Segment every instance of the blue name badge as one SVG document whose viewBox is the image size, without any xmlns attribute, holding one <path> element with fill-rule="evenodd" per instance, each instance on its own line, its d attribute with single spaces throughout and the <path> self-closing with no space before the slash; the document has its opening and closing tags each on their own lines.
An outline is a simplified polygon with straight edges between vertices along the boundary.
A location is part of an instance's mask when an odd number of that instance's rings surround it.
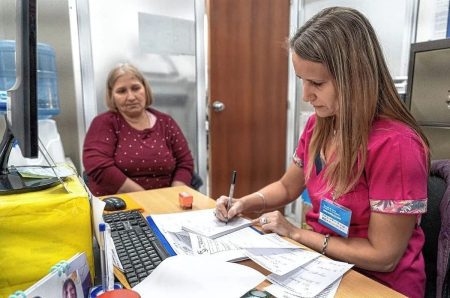
<svg viewBox="0 0 450 298">
<path fill-rule="evenodd" d="M 322 199 L 321 202 L 319 216 L 319 223 L 335 232 L 343 237 L 347 238 L 350 224 L 351 217 L 352 211 L 336 203 L 326 199 Z"/>
</svg>

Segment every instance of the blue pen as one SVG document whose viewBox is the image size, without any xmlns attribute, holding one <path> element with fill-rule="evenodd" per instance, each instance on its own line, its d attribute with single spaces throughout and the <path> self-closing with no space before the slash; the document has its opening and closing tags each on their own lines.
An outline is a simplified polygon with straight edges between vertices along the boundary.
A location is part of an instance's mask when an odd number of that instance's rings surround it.
<svg viewBox="0 0 450 298">
<path fill-rule="evenodd" d="M 99 243 L 100 249 L 101 267 L 101 271 L 102 289 L 104 293 L 108 290 L 107 285 L 107 267 L 106 260 L 105 241 L 106 241 L 105 236 L 106 224 L 104 223 L 100 223 L 99 226 L 100 238 L 100 242 L 102 243 Z"/>
</svg>

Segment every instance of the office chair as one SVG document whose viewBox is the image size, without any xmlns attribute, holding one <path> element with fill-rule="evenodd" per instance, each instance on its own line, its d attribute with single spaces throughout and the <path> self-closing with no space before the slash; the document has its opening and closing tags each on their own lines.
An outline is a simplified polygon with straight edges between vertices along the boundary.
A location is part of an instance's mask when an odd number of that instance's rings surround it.
<svg viewBox="0 0 450 298">
<path fill-rule="evenodd" d="M 191 183 L 191 187 L 195 189 L 195 190 L 199 190 L 202 185 L 203 185 L 203 181 L 202 179 L 197 172 L 194 172 L 192 178 Z"/>
<path fill-rule="evenodd" d="M 450 255 L 450 160 L 439 160 L 432 161 L 430 175 L 428 179 L 428 200 L 427 213 L 422 216 L 421 225 L 425 235 L 425 243 L 423 249 L 423 254 L 425 261 L 425 268 L 427 281 L 426 286 L 425 297 L 450 297 L 449 282 L 450 276 L 450 265 L 449 261 Z"/>
</svg>

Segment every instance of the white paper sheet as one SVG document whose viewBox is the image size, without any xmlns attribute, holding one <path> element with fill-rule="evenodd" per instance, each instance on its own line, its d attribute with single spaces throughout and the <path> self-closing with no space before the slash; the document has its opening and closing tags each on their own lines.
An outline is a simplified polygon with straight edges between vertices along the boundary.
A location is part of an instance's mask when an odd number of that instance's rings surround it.
<svg viewBox="0 0 450 298">
<path fill-rule="evenodd" d="M 324 257 L 321 257 L 314 260 L 306 265 L 295 270 L 289 274 L 282 276 L 271 274 L 266 278 L 273 283 L 277 284 L 302 297 L 313 297 L 317 295 L 334 282 L 354 265 L 348 263 L 335 261 Z"/>
<path fill-rule="evenodd" d="M 265 288 L 264 290 L 268 292 L 274 296 L 280 298 L 298 298 L 303 297 L 298 295 L 297 295 L 280 286 L 276 284 L 271 284 L 271 285 Z M 337 290 L 342 279 L 343 278 L 339 278 L 338 280 L 333 283 L 324 290 L 314 297 L 315 298 L 331 298 L 335 297 Z"/>
<path fill-rule="evenodd" d="M 186 216 L 187 212 L 180 212 L 182 213 L 158 214 L 152 215 L 151 217 L 156 225 L 176 254 L 181 255 L 192 255 L 192 250 L 189 236 L 188 232 L 182 230 L 181 225 Z"/>
<path fill-rule="evenodd" d="M 261 234 L 250 227 L 245 228 L 215 239 L 225 243 L 231 244 L 237 247 L 246 249 L 247 248 L 266 248 L 270 249 L 279 248 L 285 248 L 300 249 L 300 247 L 288 241 L 275 233 L 265 234 Z"/>
<path fill-rule="evenodd" d="M 226 223 L 219 220 L 217 218 L 214 214 L 214 209 L 206 209 L 202 210 L 188 212 L 189 215 L 182 224 L 182 229 L 194 233 L 199 234 L 203 236 L 208 237 L 213 239 L 233 232 L 251 225 L 251 221 L 248 219 L 240 217 L 236 217 L 232 219 Z"/>
<path fill-rule="evenodd" d="M 16 168 L 22 177 L 37 178 L 45 178 L 58 177 L 63 178 L 71 176 L 76 174 L 73 168 L 64 163 L 63 164 L 59 164 L 54 167 L 46 166 L 32 166 L 28 167 L 26 166 Z"/>
<path fill-rule="evenodd" d="M 205 256 L 206 255 L 225 261 L 235 262 L 238 261 L 243 260 L 248 258 L 244 250 L 236 247 L 232 245 L 225 243 L 199 235 L 191 233 L 189 233 L 190 238 L 192 246 L 193 255 Z"/>
<path fill-rule="evenodd" d="M 193 297 L 197 298 L 202 297 L 213 297 L 218 298 L 227 297 L 240 297 L 263 281 L 266 277 L 252 268 L 242 265 L 217 260 L 208 257 L 190 256 L 183 256 L 182 255 L 166 258 L 153 272 L 153 273 L 132 289 L 139 293 L 142 298 L 163 297 L 181 297 L 186 298 Z"/>
<path fill-rule="evenodd" d="M 276 274 L 280 276 L 287 274 L 295 269 L 308 263 L 321 256 L 320 254 L 316 252 L 299 249 L 246 249 L 247 256 L 256 263 L 265 268 L 271 272 Z"/>
</svg>

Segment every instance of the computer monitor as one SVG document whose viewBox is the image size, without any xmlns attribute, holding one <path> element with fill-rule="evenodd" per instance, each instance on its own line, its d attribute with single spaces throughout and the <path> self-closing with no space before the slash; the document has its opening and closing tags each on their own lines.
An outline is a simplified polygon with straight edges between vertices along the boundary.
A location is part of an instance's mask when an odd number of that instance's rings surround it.
<svg viewBox="0 0 450 298">
<path fill-rule="evenodd" d="M 7 113 L 5 117 L 3 127 L 3 137 L 0 144 L 0 194 L 18 193 L 32 191 L 47 188 L 60 182 L 57 178 L 42 179 L 22 178 L 15 168 L 8 168 L 8 161 L 12 146 L 16 140 L 24 157 L 33 158 L 38 157 L 39 148 L 38 133 L 37 100 L 37 80 L 36 29 L 36 10 L 37 12 L 36 0 L 19 0 L 16 9 L 17 10 L 16 25 L 17 30 L 16 53 L 16 81 L 14 85 L 8 92 L 8 98 Z"/>
<path fill-rule="evenodd" d="M 409 109 L 420 125 L 426 127 L 450 127 L 450 39 L 436 40 L 411 44 L 407 85 L 406 104 Z"/>
</svg>

